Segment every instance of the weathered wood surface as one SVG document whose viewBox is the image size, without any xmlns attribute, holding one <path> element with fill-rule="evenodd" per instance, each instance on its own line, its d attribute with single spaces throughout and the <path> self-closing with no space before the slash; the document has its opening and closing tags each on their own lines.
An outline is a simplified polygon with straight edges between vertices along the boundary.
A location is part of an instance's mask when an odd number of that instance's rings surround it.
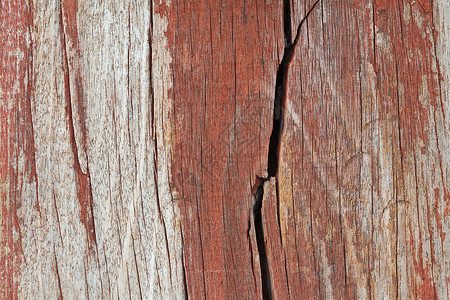
<svg viewBox="0 0 450 300">
<path fill-rule="evenodd" d="M 450 169 L 450 4 L 445 0 L 349 1 L 149 1 L 5 0 L 0 5 L 0 299 L 109 298 L 279 298 L 450 299 L 450 276 L 450 192 L 447 187 Z"/>
<path fill-rule="evenodd" d="M 79 299 L 155 297 L 159 298 L 182 297 L 184 293 L 181 234 L 179 211 L 170 191 L 170 140 L 166 138 L 171 129 L 163 120 L 169 122 L 171 105 L 168 94 L 172 78 L 164 33 L 168 25 L 167 17 L 152 13 L 153 6 L 147 1 L 136 2 L 112 1 L 100 3 L 88 1 L 14 1 L 1 3 L 2 36 L 1 109 L 2 250 L 2 298 L 27 298 L 54 299 L 59 297 Z M 157 78 L 152 81 L 151 74 Z"/>
<path fill-rule="evenodd" d="M 372 3 L 355 1 L 323 1 L 301 29 L 296 55 L 289 69 L 284 132 L 282 137 L 279 172 L 277 178 L 280 230 L 273 224 L 268 227 L 268 239 L 281 242 L 282 247 L 275 247 L 272 264 L 286 266 L 274 272 L 274 294 L 293 297 L 299 289 L 307 299 L 317 295 L 328 298 L 395 298 L 448 299 L 450 245 L 446 234 L 449 228 L 448 208 L 450 197 L 447 187 L 449 159 L 448 89 L 448 74 L 443 71 L 448 58 L 447 32 L 444 27 L 448 7 L 445 1 L 376 1 Z M 270 207 L 277 199 L 272 192 L 264 201 L 270 215 L 277 211 Z M 303 3 L 292 3 L 293 11 L 302 11 Z"/>
</svg>

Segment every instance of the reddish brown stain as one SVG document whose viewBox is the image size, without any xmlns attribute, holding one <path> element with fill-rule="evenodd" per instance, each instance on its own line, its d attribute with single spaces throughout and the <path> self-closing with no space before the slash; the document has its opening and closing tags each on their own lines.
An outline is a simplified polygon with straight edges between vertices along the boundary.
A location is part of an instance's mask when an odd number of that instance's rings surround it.
<svg viewBox="0 0 450 300">
<path fill-rule="evenodd" d="M 277 18 L 282 11 L 276 2 L 247 1 L 243 2 L 225 1 L 220 3 L 204 1 L 174 2 L 169 6 L 157 4 L 155 8 L 156 13 L 165 17 L 169 22 L 166 34 L 173 62 L 171 67 L 174 80 L 170 96 L 173 100 L 174 138 L 174 153 L 172 157 L 172 169 L 173 187 L 181 196 L 180 206 L 183 226 L 184 258 L 189 296 L 193 298 L 211 297 L 224 298 L 254 298 L 260 295 L 260 287 L 255 286 L 255 275 L 247 230 L 251 213 L 252 191 L 257 175 L 262 176 L 267 165 L 267 148 L 271 129 L 272 113 L 271 108 L 273 101 L 277 62 L 276 42 L 282 25 Z"/>
<path fill-rule="evenodd" d="M 33 92 L 32 42 L 28 40 L 28 35 L 33 29 L 33 20 L 32 9 L 26 1 L 7 1 L 0 6 L 1 29 L 0 34 L 0 88 L 2 92 L 0 102 L 0 211 L 1 220 L 0 247 L 0 299 L 18 299 L 18 285 L 21 273 L 21 265 L 23 261 L 22 236 L 21 232 L 23 221 L 22 216 L 18 213 L 22 206 L 23 197 L 22 192 L 23 186 L 30 183 L 34 185 L 36 193 L 38 189 L 36 170 L 31 104 Z M 40 214 L 40 208 L 38 198 L 31 200 Z M 20 166 L 18 159 L 24 154 L 24 164 Z"/>
<path fill-rule="evenodd" d="M 433 2 L 432 0 L 418 0 L 418 2 L 420 5 L 420 6 L 424 12 L 430 12 L 431 8 L 432 8 Z"/>
<path fill-rule="evenodd" d="M 377 13 L 383 12 L 386 11 L 389 7 L 389 3 L 392 1 L 386 0 L 374 0 L 373 3 L 374 8 Z"/>
<path fill-rule="evenodd" d="M 428 133 L 431 111 L 437 104 L 437 78 L 432 69 L 432 35 L 426 30 L 432 27 L 432 18 L 427 12 L 430 2 L 412 3 L 412 9 L 418 9 L 423 20 L 421 24 L 411 16 L 409 23 L 405 21 L 402 3 L 376 0 L 373 12 L 369 6 L 364 8 L 356 1 L 349 7 L 330 2 L 324 3 L 327 23 L 322 22 L 320 12 L 311 16 L 300 40 L 289 78 L 289 98 L 301 121 L 286 120 L 284 138 L 284 158 L 291 158 L 293 203 L 284 228 L 287 238 L 279 252 L 268 248 L 273 260 L 286 263 L 284 268 L 273 267 L 274 291 L 286 288 L 280 278 L 286 278 L 291 291 L 302 291 L 303 297 L 324 296 L 326 285 L 331 284 L 335 298 L 354 297 L 361 281 L 351 269 L 356 263 L 361 274 L 370 274 L 373 270 L 372 262 L 379 258 L 373 257 L 373 237 L 358 232 L 362 216 L 355 211 L 360 193 L 361 142 L 364 126 L 362 122 L 363 102 L 370 93 L 362 91 L 360 74 L 370 65 L 376 72 L 377 108 L 373 113 L 379 119 L 369 127 L 378 126 L 384 140 L 392 152 L 396 188 L 402 188 L 404 164 L 402 157 L 416 151 L 424 155 L 429 145 Z M 254 166 L 259 153 L 244 156 L 245 149 L 235 153 L 230 133 L 237 113 L 229 101 L 246 106 L 244 99 L 253 98 L 254 92 L 242 88 L 245 84 L 231 73 L 248 75 L 247 70 L 242 71 L 237 63 L 242 56 L 242 63 L 252 61 L 253 51 L 243 51 L 245 44 L 238 44 L 243 34 L 232 26 L 238 22 L 238 11 L 227 12 L 229 2 L 220 7 L 198 3 L 196 5 L 180 4 L 164 8 L 169 21 L 168 39 L 173 58 L 174 86 L 172 92 L 177 135 L 173 169 L 175 188 L 184 196 L 182 205 L 187 275 L 189 290 L 195 296 L 209 295 L 211 285 L 221 294 L 227 289 L 233 292 L 236 288 L 229 278 L 240 278 L 240 282 L 247 282 L 239 274 L 219 273 L 236 263 L 233 253 L 247 252 L 243 249 L 224 246 L 229 240 L 229 230 L 247 226 L 228 221 L 237 214 L 245 196 L 241 187 L 247 173 L 252 183 L 251 175 L 240 169 L 242 165 Z M 379 160 L 373 158 L 373 192 L 380 195 Z M 323 277 L 323 255 L 333 267 L 332 275 L 328 280 Z M 351 237 L 353 256 L 348 258 L 347 241 Z M 339 43 L 339 48 L 332 52 L 327 48 L 330 43 Z M 344 219 L 354 234 L 346 233 L 342 224 Z M 271 227 L 274 240 L 268 244 L 276 243 L 278 229 Z M 248 108 L 250 113 L 256 108 L 254 99 Z M 220 26 L 213 26 L 210 20 L 221 20 Z M 250 125 L 248 132 L 263 131 Z M 389 222 L 389 230 L 395 231 L 395 222 Z M 386 39 L 381 46 L 376 44 L 379 37 Z M 207 273 L 220 270 L 214 279 Z M 426 279 L 422 290 L 426 292 L 429 286 Z M 365 289 L 371 290 L 369 275 Z M 392 218 L 398 218 L 396 212 L 391 210 Z M 198 46 L 193 40 L 205 41 Z M 238 127 L 237 140 L 243 129 Z M 395 235 L 389 242 L 395 246 Z M 389 292 L 396 293 L 394 284 Z M 265 221 L 275 226 L 271 218 Z M 232 69 L 224 73 L 230 63 Z M 396 280 L 395 270 L 390 276 Z M 234 198 L 242 200 L 239 205 Z"/>
<path fill-rule="evenodd" d="M 439 232 L 439 234 L 441 241 L 441 248 L 444 249 L 444 243 L 445 237 L 446 235 L 444 230 L 443 229 L 442 218 L 438 208 L 439 202 L 436 200 L 433 206 L 433 210 L 432 212 L 435 216 L 436 225 Z"/>
<path fill-rule="evenodd" d="M 62 11 L 64 15 L 65 19 L 65 23 L 64 24 L 67 31 L 67 33 L 68 37 L 72 40 L 73 46 L 76 50 L 79 50 L 78 43 L 78 31 L 77 22 L 78 2 L 77 0 L 64 0 L 60 3 L 62 3 Z"/>
<path fill-rule="evenodd" d="M 435 188 L 434 191 L 434 198 L 435 200 L 439 200 L 440 196 L 440 190 L 439 188 Z"/>
<path fill-rule="evenodd" d="M 403 6 L 397 2 L 387 2 L 379 6 L 378 0 L 375 5 L 376 10 L 382 9 L 383 13 L 375 15 L 375 24 L 381 35 L 386 37 L 383 42 L 393 49 L 388 48 L 379 50 L 380 57 L 377 69 L 381 67 L 385 72 L 380 86 L 381 96 L 385 95 L 390 100 L 383 104 L 383 115 L 393 114 L 398 108 L 399 116 L 402 151 L 408 151 L 414 149 L 419 139 L 423 144 L 420 149 L 423 155 L 428 147 L 428 133 L 431 104 L 435 106 L 438 88 L 437 78 L 432 70 L 433 57 L 432 36 L 427 30 L 433 27 L 431 15 L 420 11 L 417 3 L 409 4 L 411 12 L 405 17 Z M 415 16 L 416 10 L 422 20 L 420 28 Z M 423 78 L 426 78 L 427 88 L 423 84 Z M 421 102 L 422 95 L 428 103 Z M 383 68 L 389 64 L 391 68 Z M 397 98 L 399 103 L 397 108 Z"/>
<path fill-rule="evenodd" d="M 84 173 L 80 164 L 79 156 L 81 151 L 81 155 L 86 155 L 86 145 L 87 135 L 85 113 L 85 104 L 83 98 L 83 93 L 81 71 L 81 53 L 78 42 L 77 23 L 76 25 L 77 1 L 63 1 L 62 10 L 60 13 L 61 31 L 61 45 L 63 57 L 63 62 L 67 123 L 69 130 L 74 160 L 74 168 L 76 179 L 77 198 L 80 205 L 80 219 L 86 230 L 88 245 L 91 250 L 96 243 L 95 225 L 93 211 L 93 198 L 88 161 L 86 164 L 86 173 Z M 71 42 L 75 56 L 69 58 L 68 54 L 66 41 L 68 38 Z M 76 101 L 76 112 L 80 121 L 79 124 L 75 124 L 73 116 L 74 106 Z M 80 141 L 81 150 L 77 141 L 75 127 L 79 128 L 78 132 L 81 134 Z M 74 70 L 74 74 L 70 74 L 70 70 Z M 75 91 L 71 88 L 75 85 Z M 64 19 L 61 15 L 64 14 Z"/>
<path fill-rule="evenodd" d="M 360 86 L 358 74 L 362 65 L 372 63 L 370 56 L 373 51 L 371 32 L 372 10 L 362 9 L 354 0 L 345 5 L 333 1 L 320 3 L 317 10 L 311 13 L 301 33 L 288 81 L 288 105 L 293 111 L 287 111 L 282 142 L 282 163 L 278 176 L 282 203 L 280 214 L 285 217 L 281 224 L 285 234 L 280 252 L 285 257 L 288 282 L 292 298 L 325 298 L 329 295 L 338 299 L 355 298 L 359 277 L 353 272 L 356 264 L 361 273 L 370 274 L 370 267 L 367 263 L 369 256 L 370 236 L 352 235 L 351 230 L 358 231 L 358 215 L 354 208 L 358 203 L 361 161 L 360 156 L 361 125 Z M 292 20 L 300 20 L 303 15 L 296 11 Z M 348 250 L 347 239 L 353 242 L 353 251 Z M 348 225 L 347 229 L 343 225 L 344 219 Z M 272 228 L 273 234 L 278 230 Z M 280 289 L 283 285 L 274 287 Z"/>
<path fill-rule="evenodd" d="M 412 239 L 410 239 L 410 245 L 412 253 L 413 262 L 415 274 L 416 275 L 413 280 L 414 290 L 414 295 L 420 299 L 437 299 L 437 293 L 432 276 L 430 273 L 430 268 L 432 268 L 431 262 L 426 261 L 424 262 L 422 240 L 421 235 L 416 246 Z M 414 236 L 412 234 L 411 227 L 409 228 L 410 236 Z"/>
<path fill-rule="evenodd" d="M 323 9 L 308 20 L 289 80 L 290 100 L 302 123 L 296 125 L 293 119 L 286 119 L 283 158 L 292 158 L 282 176 L 292 176 L 292 186 L 279 188 L 292 190 L 293 206 L 288 209 L 287 222 L 281 225 L 288 239 L 283 241 L 279 235 L 275 195 L 267 203 L 266 225 L 271 229 L 267 246 L 271 257 L 275 295 L 282 298 L 299 295 L 309 298 L 325 295 L 325 289 L 330 282 L 335 298 L 355 297 L 358 279 L 352 271 L 353 264 L 362 265 L 364 275 L 375 271 L 372 238 L 361 231 L 361 220 L 367 216 L 358 214 L 362 155 L 374 155 L 373 149 L 363 153 L 363 126 L 362 116 L 364 96 L 358 76 L 370 64 L 376 70 L 378 111 L 374 113 L 379 120 L 372 120 L 392 151 L 393 177 L 398 194 L 402 194 L 404 176 L 409 169 L 405 157 L 428 155 L 431 109 L 436 110 L 439 95 L 438 82 L 443 76 L 433 72 L 433 46 L 438 33 L 433 30 L 432 1 L 384 1 L 374 1 L 374 12 L 366 10 L 359 0 L 346 6 L 334 1 L 323 2 Z M 282 43 L 281 7 L 276 3 L 223 1 L 219 3 L 185 1 L 170 4 L 156 4 L 155 11 L 166 18 L 169 24 L 166 34 L 173 62 L 171 66 L 173 86 L 169 93 L 174 105 L 169 118 L 174 122 L 172 169 L 173 187 L 181 196 L 179 203 L 182 213 L 184 259 L 189 297 L 255 298 L 261 294 L 249 247 L 248 226 L 256 175 L 264 173 L 271 124 L 274 80 Z M 28 44 L 26 31 L 33 31 L 31 5 L 19 0 L 6 2 L 0 9 L 0 17 L 2 21 L 0 63 L 2 97 L 0 101 L 0 189 L 1 208 L 0 299 L 18 298 L 17 283 L 23 258 L 21 239 L 22 218 L 17 212 L 22 206 L 21 186 L 26 182 L 34 182 L 38 190 L 32 117 L 33 85 L 33 44 Z M 86 155 L 86 104 L 83 97 L 82 55 L 76 18 L 78 12 L 77 1 L 63 0 L 60 14 L 67 123 L 71 140 L 81 220 L 85 227 L 90 248 L 96 241 L 91 182 L 88 164 L 78 160 Z M 435 246 L 431 243 L 430 262 L 424 259 L 421 234 L 416 241 L 410 227 L 411 274 L 416 296 L 423 299 L 437 298 L 432 270 L 435 262 Z M 435 220 L 442 247 L 445 238 L 440 207 L 440 189 L 429 189 L 435 201 L 427 213 L 428 235 L 433 236 L 431 221 Z M 373 193 L 379 194 L 379 161 L 372 156 Z M 378 37 L 387 37 L 390 50 L 371 43 L 372 26 Z M 443 187 L 444 219 L 450 210 L 450 191 Z M 405 3 L 423 19 L 419 23 L 412 13 L 407 23 L 403 8 Z M 332 268 L 331 278 L 324 278 L 324 256 Z M 25 153 L 24 169 L 18 170 L 17 157 Z M 354 248 L 354 257 L 347 257 L 349 237 Z M 424 77 L 429 98 L 420 99 L 424 94 Z M 327 23 L 322 23 L 321 14 L 328 13 Z M 41 213 L 39 198 L 34 206 Z"/>
<path fill-rule="evenodd" d="M 405 104 L 400 113 L 401 126 L 405 133 L 406 147 L 413 147 L 413 142 L 419 139 L 423 142 L 422 153 L 423 155 L 428 147 L 428 136 L 430 113 L 431 109 L 437 109 L 436 104 L 437 97 L 439 97 L 439 86 L 438 79 L 432 67 L 434 61 L 433 44 L 433 36 L 430 31 L 434 26 L 431 14 L 426 13 L 419 9 L 417 2 L 411 5 L 411 16 L 407 26 L 402 25 L 402 40 L 398 39 L 398 48 L 399 66 L 405 70 L 399 73 L 399 78 L 405 89 Z M 422 19 L 420 26 L 414 15 L 416 10 Z M 429 8 L 429 1 L 418 1 L 423 5 Z M 425 96 L 426 103 L 421 102 L 421 97 Z M 427 87 L 422 83 L 425 76 Z M 405 16 L 401 15 L 402 24 Z"/>
<path fill-rule="evenodd" d="M 77 0 L 63 0 L 62 3 L 61 12 L 65 17 L 60 16 L 61 27 L 63 30 L 63 34 L 66 63 L 67 72 L 72 71 L 74 72 L 69 73 L 69 86 L 66 82 L 66 89 L 74 86 L 75 90 L 71 89 L 71 100 L 76 102 L 71 104 L 76 106 L 71 108 L 76 109 L 80 122 L 74 126 L 79 126 L 80 130 L 79 129 L 81 148 L 79 151 L 83 151 L 82 155 L 86 155 L 86 147 L 87 135 L 85 117 L 86 104 L 84 100 L 82 77 L 82 71 L 83 69 L 81 59 L 82 51 L 79 44 L 78 28 L 77 21 L 78 5 Z M 67 41 L 71 41 L 68 45 L 72 48 L 70 52 L 75 54 L 70 55 L 66 48 L 67 46 Z"/>
<path fill-rule="evenodd" d="M 265 198 L 263 212 L 263 221 L 265 225 L 264 229 L 264 233 L 266 237 L 267 249 L 267 254 L 269 258 L 269 263 L 271 270 L 273 295 L 274 299 L 290 299 L 293 295 L 298 296 L 298 290 L 293 290 L 289 283 L 291 278 L 287 277 L 288 273 L 286 260 L 286 256 L 284 255 L 283 246 L 279 232 L 278 227 L 276 190 L 275 181 L 265 183 Z"/>
<path fill-rule="evenodd" d="M 371 217 L 367 214 L 360 212 L 361 157 L 374 154 L 370 143 L 371 133 L 366 131 L 362 118 L 370 118 L 372 113 L 378 118 L 374 124 L 368 123 L 368 129 L 377 126 L 388 152 L 392 152 L 392 163 L 396 201 L 400 201 L 404 194 L 404 172 L 411 169 L 402 159 L 418 151 L 418 155 L 428 154 L 431 110 L 437 109 L 438 87 L 438 77 L 432 69 L 433 61 L 433 37 L 430 30 L 433 26 L 431 16 L 418 7 L 417 3 L 413 4 L 423 20 L 421 24 L 411 14 L 410 21 L 406 23 L 402 3 L 387 1 L 374 1 L 374 11 L 360 9 L 352 11 L 337 4 L 324 2 L 327 23 L 321 23 L 320 17 L 311 16 L 297 52 L 298 68 L 295 64 L 289 81 L 291 90 L 290 99 L 300 121 L 287 118 L 282 156 L 286 159 L 286 176 L 292 176 L 291 184 L 285 188 L 287 194 L 293 193 L 292 206 L 286 223 L 288 239 L 297 242 L 285 245 L 287 269 L 291 274 L 288 281 L 293 290 L 301 290 L 308 297 L 324 293 L 326 287 L 317 257 L 326 256 L 329 264 L 333 265 L 331 287 L 336 298 L 354 297 L 361 280 L 352 272 L 357 265 L 361 274 L 370 274 L 375 271 L 370 262 L 386 258 L 374 257 L 373 248 L 381 245 L 372 245 L 372 236 L 358 232 L 360 221 Z M 381 195 L 379 176 L 381 166 L 376 157 L 372 157 L 372 195 Z M 357 76 L 365 71 L 370 64 L 376 71 L 376 95 L 371 95 L 370 88 L 361 84 L 371 79 Z M 388 228 L 393 234 L 388 242 L 394 252 L 397 242 L 395 218 L 400 218 L 393 207 Z M 302 268 L 314 285 L 302 285 L 299 289 L 295 278 Z M 392 283 L 388 291 L 394 295 L 398 292 L 395 283 L 397 279 L 396 268 L 392 273 L 382 275 L 392 277 Z M 433 278 L 429 275 L 421 288 L 423 293 L 429 293 Z M 437 228 L 441 227 L 438 214 L 432 210 L 429 215 L 436 218 Z M 302 237 L 305 222 L 312 236 Z M 353 253 L 348 252 L 347 240 L 351 236 Z M 321 240 L 328 246 L 325 254 L 320 250 Z M 362 152 L 363 137 L 368 139 L 368 147 Z M 369 275 L 366 290 L 372 289 Z M 337 204 L 333 198 L 338 192 L 340 197 Z M 341 227 L 344 219 L 347 223 L 347 229 Z M 298 223 L 303 224 L 302 229 L 295 228 Z M 395 256 L 389 260 L 395 265 Z M 336 42 L 341 46 L 334 50 Z M 371 27 L 376 37 L 371 36 Z M 352 236 L 347 230 L 355 231 Z M 432 244 L 432 258 L 435 250 Z M 370 110 L 378 106 L 378 111 Z M 344 16 L 338 19 L 331 16 Z"/>
<path fill-rule="evenodd" d="M 444 188 L 444 201 L 445 205 L 444 212 L 444 217 L 447 217 L 449 215 L 450 209 L 450 192 L 445 186 Z"/>
<path fill-rule="evenodd" d="M 422 173 L 422 182 L 426 182 L 422 170 L 426 169 L 422 156 L 429 155 L 429 131 L 431 130 L 430 121 L 433 116 L 430 112 L 440 109 L 437 105 L 439 94 L 439 76 L 433 70 L 434 51 L 433 44 L 436 37 L 432 32 L 433 24 L 432 14 L 427 13 L 432 5 L 432 1 L 425 1 L 411 2 L 390 2 L 387 9 L 386 19 L 381 22 L 375 19 L 376 24 L 381 33 L 387 36 L 393 49 L 385 54 L 380 50 L 380 59 L 377 59 L 384 78 L 380 86 L 389 86 L 390 81 L 397 81 L 396 85 L 385 90 L 386 96 L 394 102 L 398 100 L 398 134 L 394 134 L 395 139 L 390 142 L 398 143 L 398 151 L 393 152 L 401 162 L 401 167 L 393 169 L 401 181 L 406 176 L 411 176 L 411 167 L 406 165 L 405 157 L 414 158 L 416 171 Z M 442 240 L 442 232 L 439 228 L 440 220 L 439 213 L 434 203 L 434 208 L 428 206 L 428 189 L 432 193 L 432 189 L 425 186 L 419 188 L 425 190 L 427 224 L 418 224 L 412 220 L 406 220 L 418 226 L 413 232 L 419 232 L 419 240 L 414 240 L 411 227 L 409 228 L 410 234 L 410 244 L 414 268 L 409 276 L 413 279 L 415 286 L 415 295 L 422 299 L 433 299 L 437 298 L 435 283 L 431 270 L 436 262 L 436 247 L 433 243 L 434 232 L 430 222 L 434 216 Z M 430 262 L 423 255 L 422 232 L 426 227 L 430 236 Z M 434 189 L 434 197 L 437 202 L 439 198 L 439 189 Z M 412 205 L 419 207 L 415 201 L 424 201 L 417 196 Z M 410 209 L 406 219 L 414 218 Z M 404 5 L 409 6 L 409 13 L 404 9 Z M 416 175 L 416 185 L 421 184 Z M 395 112 L 395 104 L 389 107 Z M 385 110 L 388 115 L 389 110 Z"/>
</svg>

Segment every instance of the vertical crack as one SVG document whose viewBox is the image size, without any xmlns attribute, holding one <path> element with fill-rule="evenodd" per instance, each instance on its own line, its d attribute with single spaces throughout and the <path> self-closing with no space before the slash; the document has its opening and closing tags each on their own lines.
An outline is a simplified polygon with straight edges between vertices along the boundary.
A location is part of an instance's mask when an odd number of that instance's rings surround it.
<svg viewBox="0 0 450 300">
<path fill-rule="evenodd" d="M 259 260 L 260 264 L 263 299 L 272 299 L 273 296 L 270 269 L 270 265 L 268 259 L 263 227 L 262 214 L 264 191 L 264 183 L 273 177 L 277 178 L 279 163 L 279 155 L 280 145 L 284 124 L 284 111 L 287 95 L 287 83 L 289 67 L 293 59 L 295 52 L 295 48 L 299 40 L 301 27 L 319 2 L 320 0 L 315 1 L 312 6 L 299 23 L 294 40 L 292 36 L 292 26 L 290 0 L 283 0 L 283 23 L 285 47 L 283 56 L 277 70 L 273 114 L 273 125 L 269 143 L 268 160 L 267 170 L 268 172 L 267 178 L 261 178 L 257 177 L 257 181 L 252 191 L 254 199 L 253 210 L 254 224 L 259 255 Z M 278 182 L 276 184 L 276 191 L 277 203 L 279 203 Z M 278 208 L 277 214 L 280 213 Z"/>
<path fill-rule="evenodd" d="M 284 123 L 284 111 L 287 93 L 287 82 L 289 67 L 294 55 L 296 46 L 300 36 L 300 29 L 310 14 L 314 9 L 320 0 L 317 0 L 299 23 L 294 40 L 292 42 L 290 8 L 290 0 L 284 0 L 283 5 L 283 23 L 284 27 L 285 49 L 281 63 L 280 63 L 277 71 L 274 103 L 273 122 L 273 126 L 269 144 L 268 163 L 268 177 L 276 177 L 278 172 L 279 158 L 279 149 Z"/>
<path fill-rule="evenodd" d="M 254 221 L 254 225 L 259 256 L 259 260 L 261 273 L 261 279 L 262 287 L 263 299 L 273 299 L 272 295 L 272 291 L 270 269 L 264 236 L 262 216 L 262 208 L 264 193 L 264 182 L 268 180 L 265 178 L 257 178 L 256 186 L 253 188 L 254 192 L 253 194 L 254 198 L 253 213 Z"/>
</svg>

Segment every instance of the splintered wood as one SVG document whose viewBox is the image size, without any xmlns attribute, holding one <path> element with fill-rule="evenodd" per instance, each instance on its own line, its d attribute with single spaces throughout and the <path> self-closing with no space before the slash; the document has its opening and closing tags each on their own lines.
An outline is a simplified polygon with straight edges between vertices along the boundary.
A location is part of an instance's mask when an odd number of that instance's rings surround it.
<svg viewBox="0 0 450 300">
<path fill-rule="evenodd" d="M 0 299 L 135 299 L 271 299 L 450 299 L 450 282 L 450 174 L 450 3 L 446 0 L 248 1 L 156 1 L 4 0 L 0 7 Z"/>
</svg>

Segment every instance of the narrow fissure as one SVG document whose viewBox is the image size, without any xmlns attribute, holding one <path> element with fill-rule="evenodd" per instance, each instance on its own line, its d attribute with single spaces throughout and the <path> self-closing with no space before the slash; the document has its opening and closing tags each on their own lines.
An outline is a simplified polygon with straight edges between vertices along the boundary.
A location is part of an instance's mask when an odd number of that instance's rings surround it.
<svg viewBox="0 0 450 300">
<path fill-rule="evenodd" d="M 264 190 L 264 183 L 274 176 L 277 181 L 279 162 L 279 155 L 280 145 L 284 124 L 284 110 L 286 102 L 287 92 L 287 79 L 290 64 L 294 56 L 296 46 L 298 42 L 300 34 L 300 30 L 305 21 L 316 6 L 320 0 L 317 0 L 299 23 L 294 40 L 292 40 L 292 29 L 290 0 L 283 0 L 283 23 L 285 47 L 283 56 L 277 70 L 273 114 L 273 125 L 269 143 L 267 174 L 268 178 L 257 178 L 256 187 L 253 191 L 254 201 L 253 209 L 254 223 L 255 230 L 260 263 L 263 299 L 272 299 L 272 289 L 270 267 L 268 259 L 263 227 L 262 213 Z M 277 190 L 276 196 L 277 198 L 277 208 L 279 204 L 278 182 L 276 182 Z M 280 222 L 279 217 L 279 209 L 277 209 L 278 222 Z"/>
<path fill-rule="evenodd" d="M 254 224 L 258 249 L 260 266 L 261 274 L 261 281 L 262 287 L 263 299 L 273 299 L 272 295 L 271 278 L 269 265 L 264 237 L 263 223 L 262 218 L 262 208 L 264 192 L 264 183 L 267 179 L 262 178 L 258 178 L 256 189 L 254 193 L 255 203 L 254 201 L 253 210 Z"/>
<path fill-rule="evenodd" d="M 279 148 L 284 122 L 284 107 L 286 94 L 287 90 L 286 89 L 287 75 L 290 62 L 293 56 L 294 48 L 292 42 L 290 10 L 290 0 L 284 0 L 283 7 L 283 24 L 284 30 L 285 48 L 282 60 L 278 67 L 276 78 L 276 82 L 274 102 L 273 122 L 273 126 L 269 144 L 268 161 L 268 178 L 273 177 L 277 175 L 279 160 Z"/>
</svg>

